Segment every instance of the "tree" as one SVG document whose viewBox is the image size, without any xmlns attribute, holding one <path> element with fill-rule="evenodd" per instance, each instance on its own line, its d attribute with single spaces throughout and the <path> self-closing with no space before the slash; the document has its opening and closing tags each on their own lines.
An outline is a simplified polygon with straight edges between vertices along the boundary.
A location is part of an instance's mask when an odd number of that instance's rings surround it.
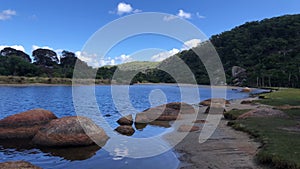
<svg viewBox="0 0 300 169">
<path fill-rule="evenodd" d="M 63 75 L 63 77 L 70 78 L 72 78 L 73 74 L 74 67 L 76 63 L 76 62 L 78 59 L 73 52 L 65 51 L 65 49 L 62 53 L 62 55 L 60 61 L 61 72 Z"/>
<path fill-rule="evenodd" d="M 62 53 L 61 59 L 60 61 L 62 66 L 67 67 L 74 67 L 75 64 L 77 60 L 77 58 L 73 52 L 65 51 L 65 49 Z"/>
<path fill-rule="evenodd" d="M 0 55 L 9 57 L 10 56 L 15 56 L 23 58 L 25 61 L 30 62 L 31 62 L 31 60 L 30 56 L 22 51 L 18 50 L 15 49 L 10 47 L 8 47 L 4 48 L 4 49 L 0 51 Z"/>
<path fill-rule="evenodd" d="M 23 76 L 38 76 L 39 74 L 39 72 L 36 66 L 23 59 L 18 56 L 8 56 L 10 57 L 5 56 L 0 58 L 0 75 L 4 75 Z"/>
<path fill-rule="evenodd" d="M 47 49 L 37 49 L 35 50 L 34 50 L 32 54 L 33 58 L 34 58 L 35 64 L 40 65 L 47 67 L 52 67 L 57 64 L 58 64 L 59 61 L 57 55 L 54 51 Z"/>
</svg>

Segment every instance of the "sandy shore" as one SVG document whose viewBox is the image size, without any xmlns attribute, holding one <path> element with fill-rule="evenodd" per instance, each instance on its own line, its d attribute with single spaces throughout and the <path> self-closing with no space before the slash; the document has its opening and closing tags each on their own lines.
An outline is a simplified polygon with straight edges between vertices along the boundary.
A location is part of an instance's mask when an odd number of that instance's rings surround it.
<svg viewBox="0 0 300 169">
<path fill-rule="evenodd" d="M 201 144 L 199 142 L 199 136 L 201 131 L 195 132 L 190 132 L 180 143 L 175 146 L 175 151 L 179 153 L 179 159 L 182 163 L 179 169 L 233 169 L 262 169 L 263 167 L 257 165 L 254 159 L 254 157 L 259 150 L 261 144 L 257 142 L 250 138 L 250 136 L 245 133 L 234 130 L 226 125 L 228 120 L 222 119 L 219 124 L 213 135 L 205 142 Z M 253 109 L 258 107 L 262 105 L 244 105 L 240 104 L 241 100 L 234 100 L 225 110 L 238 109 Z M 205 111 L 205 107 L 201 107 L 197 119 L 201 120 L 205 119 L 205 115 L 202 113 Z M 251 100 L 257 98 L 248 98 L 243 100 Z M 202 128 L 203 124 L 195 124 Z"/>
</svg>

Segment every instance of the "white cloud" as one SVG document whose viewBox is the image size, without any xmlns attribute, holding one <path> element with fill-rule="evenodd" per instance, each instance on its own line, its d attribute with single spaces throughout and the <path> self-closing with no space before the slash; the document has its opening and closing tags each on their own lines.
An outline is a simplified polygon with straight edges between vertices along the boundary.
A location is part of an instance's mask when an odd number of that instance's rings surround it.
<svg viewBox="0 0 300 169">
<path fill-rule="evenodd" d="M 92 64 L 92 60 L 94 59 L 91 59 L 97 56 L 89 55 L 85 54 L 87 53 L 83 53 L 79 51 L 77 51 L 76 53 L 75 51 L 75 56 L 81 60 L 87 63 L 88 63 L 88 65 Z"/>
<path fill-rule="evenodd" d="M 112 11 L 109 11 L 109 14 L 116 14 L 120 15 L 134 13 L 138 13 L 143 11 L 139 9 L 135 9 L 131 6 L 132 5 L 124 2 L 120 2 L 117 7 L 118 8 Z"/>
<path fill-rule="evenodd" d="M 180 52 L 181 51 L 190 49 L 197 46 L 201 43 L 201 40 L 199 39 L 191 39 L 191 40 L 184 42 L 184 43 L 181 49 L 179 49 L 173 48 L 172 50 L 159 53 L 151 57 L 151 61 L 158 62 L 162 61 Z"/>
<path fill-rule="evenodd" d="M 119 56 L 114 58 L 108 57 L 102 58 L 97 56 L 99 55 L 95 54 L 91 54 L 83 53 L 79 51 L 75 52 L 76 57 L 85 62 L 90 66 L 91 66 L 95 68 L 107 65 L 113 65 L 131 62 L 135 61 L 133 57 L 130 55 L 123 54 Z M 186 50 L 195 47 L 201 43 L 201 40 L 199 39 L 191 39 L 191 40 L 184 42 L 184 43 L 181 49 L 174 48 L 168 51 L 165 51 L 157 54 L 151 57 L 150 61 L 159 62 L 178 53 L 183 50 Z"/>
<path fill-rule="evenodd" d="M 172 15 L 167 15 L 169 16 L 164 16 L 163 20 L 165 21 L 169 21 L 179 18 L 178 16 Z"/>
<path fill-rule="evenodd" d="M 134 11 L 133 9 L 133 13 L 139 13 L 143 11 L 139 9 L 135 9 Z"/>
<path fill-rule="evenodd" d="M 17 14 L 16 11 L 8 9 L 9 10 L 3 10 L 0 14 L 0 20 L 2 20 L 2 21 L 10 19 L 11 17 L 16 15 Z"/>
<path fill-rule="evenodd" d="M 175 48 L 171 49 L 173 50 L 162 52 L 160 53 L 151 57 L 151 61 L 158 62 L 159 62 L 165 59 L 178 53 L 179 51 L 180 53 L 180 50 Z"/>
<path fill-rule="evenodd" d="M 56 53 L 59 60 L 61 59 L 61 57 L 63 49 L 54 49 L 48 46 L 42 46 L 32 45 L 32 51 L 30 52 L 32 52 L 37 49 L 46 49 L 54 51 Z"/>
<path fill-rule="evenodd" d="M 7 47 L 11 47 L 11 48 L 25 52 L 25 48 L 21 45 L 14 45 L 10 46 L 6 45 L 0 45 L 0 50 L 1 50 Z"/>
<path fill-rule="evenodd" d="M 120 62 L 120 64 L 125 63 L 131 62 L 135 60 L 129 55 L 122 54 L 121 56 L 115 58 L 115 60 Z"/>
<path fill-rule="evenodd" d="M 81 51 L 76 51 L 75 54 L 76 57 L 80 58 L 81 54 Z"/>
<path fill-rule="evenodd" d="M 125 13 L 130 13 L 134 10 L 133 9 L 130 4 L 127 4 L 123 2 L 122 2 L 118 4 L 117 11 L 118 14 L 121 15 Z"/>
<path fill-rule="evenodd" d="M 32 51 L 33 51 L 40 48 L 42 49 L 46 49 L 51 50 L 55 52 L 59 55 L 62 53 L 63 49 L 54 49 L 48 46 L 42 46 L 32 45 Z"/>
<path fill-rule="evenodd" d="M 206 17 L 202 15 L 201 16 L 199 12 L 197 12 L 196 15 L 199 19 L 205 19 Z"/>
<path fill-rule="evenodd" d="M 48 46 L 42 46 L 32 45 L 32 51 L 33 51 L 40 48 L 43 49 L 53 50 L 54 52 L 54 49 Z"/>
<path fill-rule="evenodd" d="M 184 11 L 181 9 L 180 9 L 178 14 L 176 15 L 178 16 L 185 19 L 191 19 L 191 13 L 188 13 Z"/>
<path fill-rule="evenodd" d="M 163 20 L 166 21 L 170 21 L 172 20 L 181 18 L 186 19 L 190 19 L 192 18 L 192 14 L 190 13 L 188 13 L 184 11 L 181 9 L 180 9 L 176 15 L 172 15 L 164 16 Z"/>
<path fill-rule="evenodd" d="M 183 50 L 187 50 L 197 46 L 201 43 L 201 40 L 199 39 L 191 39 L 191 40 L 184 42 L 182 49 Z"/>
<path fill-rule="evenodd" d="M 99 67 L 107 65 L 113 65 L 111 66 L 116 65 L 115 61 L 116 60 L 109 57 L 108 58 L 102 59 L 100 59 L 100 61 L 97 66 L 92 66 L 95 67 Z"/>
<path fill-rule="evenodd" d="M 107 65 L 115 65 L 115 59 L 109 58 L 111 57 L 105 58 L 101 58 L 96 55 L 98 54 L 88 54 L 84 52 L 76 51 L 78 52 L 75 52 L 76 57 L 85 62 L 90 66 L 94 67 L 95 68 L 96 68 Z"/>
</svg>

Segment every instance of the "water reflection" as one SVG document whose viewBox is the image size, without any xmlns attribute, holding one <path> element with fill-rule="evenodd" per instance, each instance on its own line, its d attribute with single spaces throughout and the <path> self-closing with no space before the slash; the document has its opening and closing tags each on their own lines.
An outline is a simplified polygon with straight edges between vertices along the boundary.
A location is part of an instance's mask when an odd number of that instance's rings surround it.
<svg viewBox="0 0 300 169">
<path fill-rule="evenodd" d="M 35 154 L 44 153 L 48 155 L 46 156 L 56 156 L 66 160 L 74 161 L 77 160 L 85 160 L 90 158 L 97 154 L 95 153 L 101 149 L 102 148 L 97 145 L 86 146 L 78 147 L 63 147 L 59 148 L 47 147 L 40 147 L 38 148 L 34 146 L 31 142 L 31 140 L 25 139 L 15 139 L 13 140 L 0 140 L 0 152 L 4 153 L 5 154 L 14 154 L 22 153 Z"/>
<path fill-rule="evenodd" d="M 40 148 L 41 151 L 50 155 L 51 156 L 57 156 L 67 160 L 73 161 L 78 160 L 85 160 L 90 158 L 97 154 L 95 153 L 101 149 L 102 148 L 97 145 L 90 145 L 92 146 L 77 147 L 59 148 Z"/>
</svg>

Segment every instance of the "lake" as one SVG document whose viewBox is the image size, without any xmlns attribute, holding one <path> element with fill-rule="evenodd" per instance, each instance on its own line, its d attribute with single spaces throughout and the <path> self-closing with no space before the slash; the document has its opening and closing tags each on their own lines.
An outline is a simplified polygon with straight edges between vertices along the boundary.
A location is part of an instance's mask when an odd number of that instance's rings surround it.
<svg viewBox="0 0 300 169">
<path fill-rule="evenodd" d="M 182 101 L 182 90 L 190 97 L 186 97 L 184 101 L 191 104 L 197 104 L 199 101 L 211 98 L 211 88 L 203 86 L 197 88 L 189 86 L 185 86 L 181 88 L 175 85 L 139 85 L 121 86 L 94 86 L 77 86 L 72 89 L 72 86 L 0 86 L 0 119 L 21 112 L 36 108 L 41 108 L 52 111 L 58 117 L 71 116 L 76 115 L 72 91 L 79 91 L 83 92 L 92 90 L 94 92 L 97 105 L 89 105 L 89 99 L 82 98 L 82 102 L 86 106 L 97 107 L 101 113 L 94 116 L 102 116 L 111 128 L 115 128 L 119 125 L 115 122 L 122 116 L 119 112 L 123 114 L 134 114 L 151 107 L 170 102 L 178 102 Z M 110 169 L 122 168 L 126 169 L 145 168 L 156 168 L 173 169 L 178 167 L 179 163 L 176 154 L 173 150 L 167 151 L 162 154 L 152 157 L 138 158 L 129 158 L 124 149 L 117 150 L 113 153 L 106 151 L 105 147 L 101 149 L 96 146 L 78 148 L 60 149 L 38 149 L 30 147 L 21 147 L 22 143 L 18 143 L 19 147 L 15 148 L 10 146 L 0 145 L 0 162 L 6 161 L 25 160 L 43 168 L 103 168 Z M 149 125 L 141 130 L 137 130 L 132 137 L 137 138 L 146 138 L 162 134 L 173 129 L 162 127 Z M 237 99 L 249 97 L 249 93 L 242 93 L 235 90 L 227 89 L 227 99 Z M 193 95 L 196 90 L 201 95 Z M 101 122 L 93 118 L 96 124 Z M 123 94 L 129 95 L 125 97 L 121 92 L 128 91 Z M 257 90 L 253 92 L 261 92 Z M 108 144 L 112 140 L 108 140 Z M 129 106 L 127 102 L 131 103 Z"/>
</svg>

